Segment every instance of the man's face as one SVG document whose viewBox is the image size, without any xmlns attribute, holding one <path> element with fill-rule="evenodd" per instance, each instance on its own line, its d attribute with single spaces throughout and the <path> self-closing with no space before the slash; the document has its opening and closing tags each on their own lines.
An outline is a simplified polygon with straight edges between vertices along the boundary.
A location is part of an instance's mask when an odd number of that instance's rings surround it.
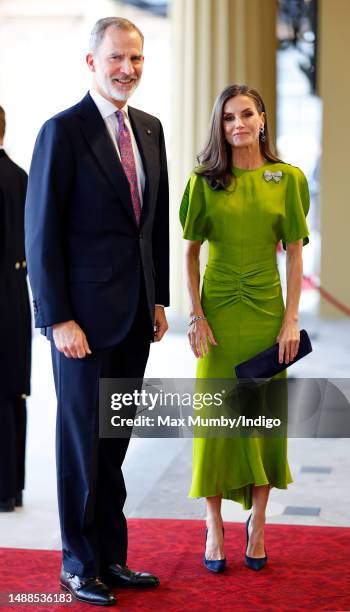
<svg viewBox="0 0 350 612">
<path fill-rule="evenodd" d="M 110 25 L 106 30 L 103 38 L 99 46 L 94 54 L 89 53 L 86 59 L 89 67 L 93 74 L 93 85 L 98 92 L 113 103 L 120 102 L 121 107 L 134 91 L 138 85 L 142 74 L 143 67 L 142 42 L 139 34 L 135 31 L 125 31 Z"/>
</svg>

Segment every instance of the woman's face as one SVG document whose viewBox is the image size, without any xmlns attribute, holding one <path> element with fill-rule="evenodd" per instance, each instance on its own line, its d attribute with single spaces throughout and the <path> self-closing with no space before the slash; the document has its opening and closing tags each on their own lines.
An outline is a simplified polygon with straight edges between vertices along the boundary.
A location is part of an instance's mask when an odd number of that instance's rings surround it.
<svg viewBox="0 0 350 612">
<path fill-rule="evenodd" d="M 259 142 L 259 133 L 260 129 L 264 124 L 264 113 L 259 113 L 256 107 L 253 99 L 248 96 L 242 95 L 238 95 L 226 101 L 223 111 L 223 126 L 225 137 L 229 144 L 235 147 L 244 147 L 251 146 Z"/>
</svg>

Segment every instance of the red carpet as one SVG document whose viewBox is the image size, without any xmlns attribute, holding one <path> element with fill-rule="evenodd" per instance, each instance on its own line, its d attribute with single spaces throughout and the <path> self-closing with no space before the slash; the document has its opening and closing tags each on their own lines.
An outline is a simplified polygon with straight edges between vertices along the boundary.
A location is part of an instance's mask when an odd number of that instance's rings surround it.
<svg viewBox="0 0 350 612">
<path fill-rule="evenodd" d="M 341 611 L 350 610 L 349 562 L 350 554 L 350 528 L 268 525 L 266 529 L 266 542 L 269 561 L 265 569 L 257 573 L 245 567 L 243 563 L 245 540 L 243 525 L 225 523 L 226 552 L 228 559 L 228 569 L 224 574 L 212 575 L 202 565 L 204 538 L 203 522 L 195 521 L 130 519 L 129 524 L 129 564 L 131 568 L 152 571 L 161 577 L 161 585 L 158 589 L 141 591 L 118 590 L 118 609 L 135 612 L 224 611 L 266 610 L 271 611 Z M 60 553 L 51 551 L 41 551 L 7 549 L 0 551 L 0 590 L 2 594 L 11 592 L 60 593 L 57 583 L 60 565 Z M 81 611 L 103 609 L 76 603 L 69 605 L 0 606 L 1 610 L 72 611 Z"/>
</svg>

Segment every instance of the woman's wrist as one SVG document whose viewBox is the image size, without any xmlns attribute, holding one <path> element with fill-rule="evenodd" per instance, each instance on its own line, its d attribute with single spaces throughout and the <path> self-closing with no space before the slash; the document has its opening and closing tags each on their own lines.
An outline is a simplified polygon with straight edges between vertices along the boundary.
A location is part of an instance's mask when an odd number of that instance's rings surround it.
<svg viewBox="0 0 350 612">
<path fill-rule="evenodd" d="M 285 314 L 285 315 L 283 319 L 283 323 L 290 323 L 294 324 L 298 323 L 299 320 L 298 315 Z"/>
<path fill-rule="evenodd" d="M 207 320 L 205 316 L 196 316 L 192 318 L 191 318 L 188 325 L 190 327 L 195 323 L 199 321 Z"/>
<path fill-rule="evenodd" d="M 205 315 L 201 306 L 200 304 L 200 306 L 191 308 L 189 315 L 189 317 L 190 319 L 196 316 L 205 316 Z"/>
</svg>

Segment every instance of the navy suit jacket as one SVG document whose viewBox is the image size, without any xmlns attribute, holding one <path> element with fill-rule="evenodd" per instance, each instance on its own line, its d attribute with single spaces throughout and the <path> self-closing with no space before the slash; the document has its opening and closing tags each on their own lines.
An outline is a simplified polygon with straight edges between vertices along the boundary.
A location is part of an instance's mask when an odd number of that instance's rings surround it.
<svg viewBox="0 0 350 612">
<path fill-rule="evenodd" d="M 143 162 L 146 178 L 140 227 L 136 222 L 130 194 L 129 184 L 102 117 L 91 97 L 88 93 L 81 102 L 48 120 L 40 130 L 35 146 L 29 176 L 25 213 L 27 263 L 32 291 L 36 327 L 47 328 L 53 324 L 73 319 L 83 328 L 91 347 L 103 348 L 117 344 L 125 337 L 134 319 L 138 303 L 142 273 L 144 278 L 150 317 L 150 338 L 153 333 L 154 303 L 169 305 L 169 220 L 167 167 L 163 131 L 159 119 L 129 106 L 129 117 Z"/>
</svg>

